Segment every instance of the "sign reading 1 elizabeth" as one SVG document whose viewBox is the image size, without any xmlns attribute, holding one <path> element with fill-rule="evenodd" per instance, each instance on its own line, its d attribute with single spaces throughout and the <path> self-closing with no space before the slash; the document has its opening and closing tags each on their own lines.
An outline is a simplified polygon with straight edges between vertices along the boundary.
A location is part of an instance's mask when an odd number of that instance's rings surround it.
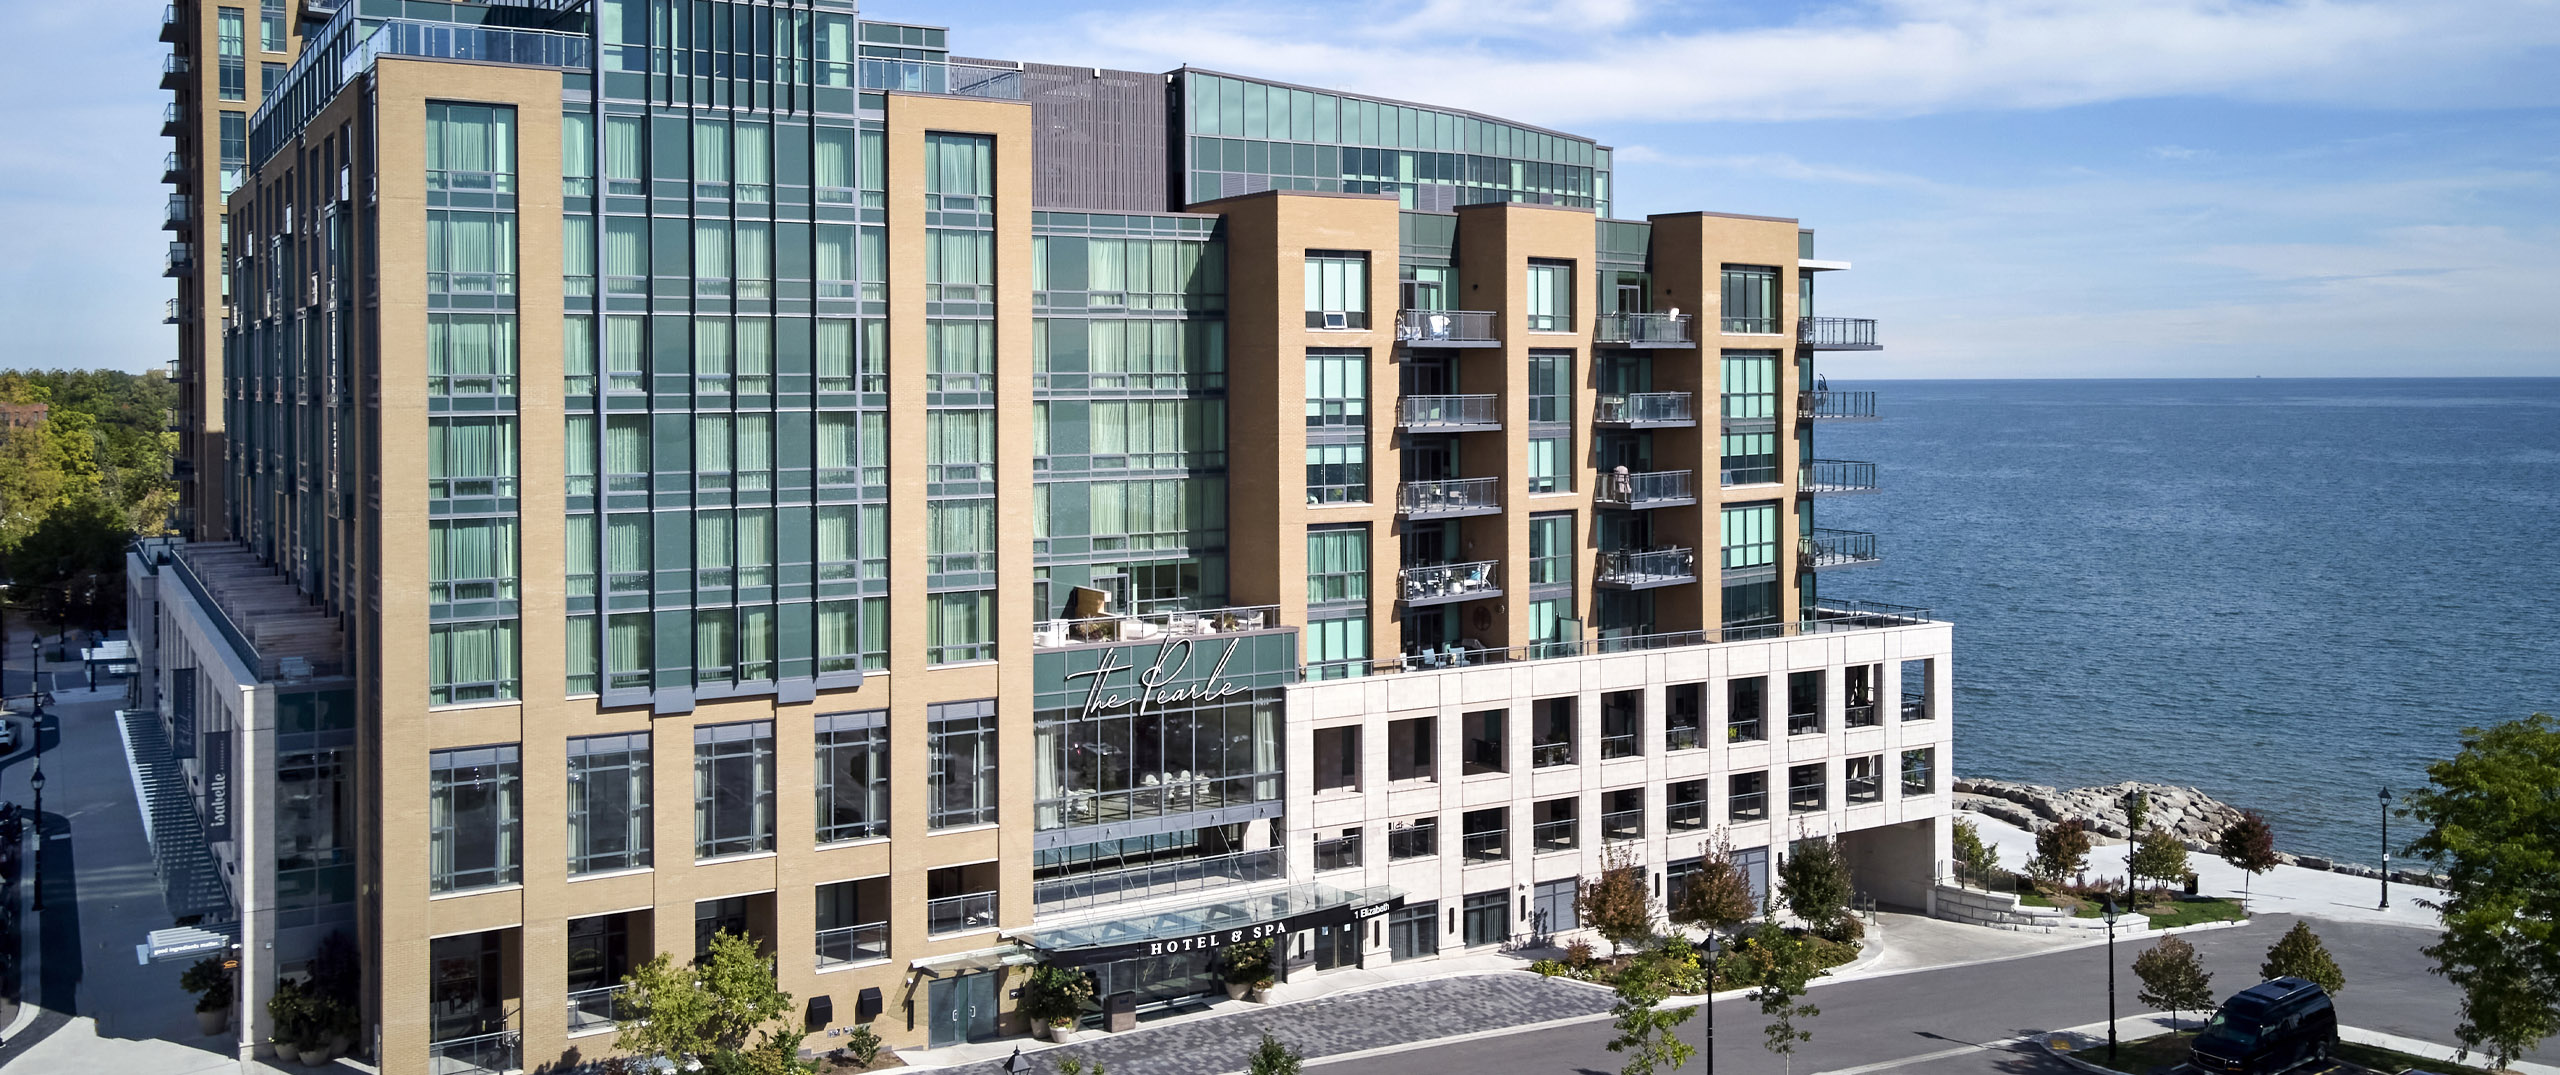
<svg viewBox="0 0 2560 1075">
<path fill-rule="evenodd" d="M 1176 639 L 1164 643 L 1151 665 L 1135 674 L 1133 695 L 1111 686 L 1115 674 L 1130 671 L 1135 667 L 1127 660 L 1128 647 L 1103 650 L 1098 667 L 1066 674 L 1065 679 L 1092 677 L 1082 714 L 1087 719 L 1130 707 L 1136 716 L 1149 708 L 1189 702 L 1208 702 L 1248 692 L 1246 687 L 1224 676 L 1239 640 L 1227 640 L 1207 675 L 1194 685 L 1168 686 L 1182 679 L 1201 648 L 1193 639 Z"/>
</svg>

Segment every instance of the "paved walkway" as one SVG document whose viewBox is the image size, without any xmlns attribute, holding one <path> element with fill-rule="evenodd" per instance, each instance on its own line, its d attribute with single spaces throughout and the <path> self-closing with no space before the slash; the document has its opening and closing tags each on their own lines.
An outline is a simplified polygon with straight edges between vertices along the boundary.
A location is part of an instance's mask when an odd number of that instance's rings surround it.
<svg viewBox="0 0 2560 1075">
<path fill-rule="evenodd" d="M 2282 913 L 2321 919 L 2442 929 L 2440 914 L 2419 902 L 2436 894 L 2435 890 L 2395 883 L 2391 887 L 2391 908 L 2379 909 L 2380 881 L 2282 864 L 2263 874 L 2246 879 L 2251 913 Z M 2004 867 L 2019 871 L 2034 854 L 2034 834 L 1986 815 L 1967 813 L 1959 816 L 1974 823 L 1985 844 L 1996 851 Z M 2189 852 L 2189 865 L 2198 874 L 2201 894 L 2239 898 L 2244 894 L 2244 873 L 2211 853 Z M 2103 841 L 2089 853 L 2088 876 L 2122 876 L 2129 844 Z"/>
</svg>

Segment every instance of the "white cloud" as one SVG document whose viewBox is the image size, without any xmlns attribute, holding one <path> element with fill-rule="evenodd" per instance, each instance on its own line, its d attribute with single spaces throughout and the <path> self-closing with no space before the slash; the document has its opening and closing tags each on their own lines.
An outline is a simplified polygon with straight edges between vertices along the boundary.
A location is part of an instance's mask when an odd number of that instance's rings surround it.
<svg viewBox="0 0 2560 1075">
<path fill-rule="evenodd" d="M 2147 152 L 2156 159 L 2176 161 L 2192 160 L 2212 156 L 2211 151 L 2176 145 L 2151 146 Z"/>
</svg>

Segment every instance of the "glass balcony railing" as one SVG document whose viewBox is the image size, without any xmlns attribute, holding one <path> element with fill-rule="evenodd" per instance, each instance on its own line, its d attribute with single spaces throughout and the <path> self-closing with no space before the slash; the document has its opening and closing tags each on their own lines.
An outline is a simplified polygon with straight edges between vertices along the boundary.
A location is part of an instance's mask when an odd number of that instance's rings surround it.
<svg viewBox="0 0 2560 1075">
<path fill-rule="evenodd" d="M 1877 350 L 1881 347 L 1876 341 L 1876 321 L 1871 319 L 1822 317 L 1806 317 L 1798 320 L 1798 342 L 1814 350 Z"/>
<path fill-rule="evenodd" d="M 191 63 L 188 57 L 182 54 L 173 53 L 164 57 L 163 72 L 163 88 L 175 88 L 191 71 Z"/>
<path fill-rule="evenodd" d="M 1547 768 L 1573 765 L 1575 755 L 1574 745 L 1570 741 L 1534 743 L 1531 752 L 1532 768 Z"/>
<path fill-rule="evenodd" d="M 178 102 L 173 101 L 164 106 L 162 135 L 173 137 L 182 134 L 183 109 Z"/>
<path fill-rule="evenodd" d="M 1900 704 L 1900 719 L 1904 721 L 1926 720 L 1931 718 L 1931 713 L 1926 695 L 1917 693 L 1905 693 Z"/>
<path fill-rule="evenodd" d="M 1692 394 L 1684 392 L 1648 392 L 1619 395 L 1604 394 L 1598 397 L 1596 419 L 1597 424 L 1633 428 L 1694 426 L 1696 422 Z"/>
<path fill-rule="evenodd" d="M 1801 567 L 1816 569 L 1866 565 L 1879 561 L 1874 534 L 1856 531 L 1817 529 L 1799 540 L 1799 561 Z"/>
<path fill-rule="evenodd" d="M 1501 510 L 1499 478 L 1467 478 L 1459 479 L 1408 481 L 1399 485 L 1397 508 L 1400 514 L 1418 517 L 1446 517 L 1497 513 Z"/>
<path fill-rule="evenodd" d="M 160 31 L 160 41 L 176 44 L 184 44 L 183 24 L 176 4 L 165 5 Z"/>
<path fill-rule="evenodd" d="M 1594 502 L 1605 506 L 1633 510 L 1694 504 L 1698 498 L 1693 472 L 1688 470 L 1613 472 L 1602 474 Z"/>
<path fill-rule="evenodd" d="M 890 953 L 888 922 L 875 922 L 816 931 L 815 937 L 816 964 L 820 967 L 887 959 Z"/>
<path fill-rule="evenodd" d="M 165 308 L 164 323 L 173 325 L 181 323 L 182 317 L 182 307 L 181 300 L 177 298 L 171 298 L 165 301 Z"/>
<path fill-rule="evenodd" d="M 1595 327 L 1596 339 L 1599 344 L 1632 347 L 1693 347 L 1696 343 L 1691 315 L 1671 313 L 1619 313 L 1600 316 Z"/>
<path fill-rule="evenodd" d="M 1707 801 L 1702 799 L 1669 802 L 1666 807 L 1666 827 L 1672 829 L 1703 829 L 1707 823 Z"/>
<path fill-rule="evenodd" d="M 1605 551 L 1600 554 L 1595 579 L 1598 585 L 1623 589 L 1640 589 L 1693 582 L 1697 580 L 1696 551 L 1687 548 L 1672 547 L 1637 551 L 1627 550 Z"/>
<path fill-rule="evenodd" d="M 1488 311 L 1449 310 L 1401 310 L 1397 316 L 1397 340 L 1410 346 L 1447 347 L 1492 347 L 1500 345 L 1495 313 Z"/>
<path fill-rule="evenodd" d="M 1827 495 L 1834 494 L 1872 493 L 1878 490 L 1876 464 L 1869 462 L 1815 459 L 1806 461 L 1800 471 L 1798 489 L 1802 493 Z"/>
<path fill-rule="evenodd" d="M 1506 647 L 1446 647 L 1383 661 L 1353 660 L 1303 666 L 1295 672 L 1300 681 L 1530 661 L 1562 659 L 1612 653 L 1626 653 L 1842 632 L 1920 626 L 1933 623 L 1931 610 L 1879 602 L 1825 599 L 1796 621 L 1730 625 L 1717 629 L 1632 634 L 1603 630 L 1599 637 L 1535 642 Z M 1696 581 L 1691 550 L 1675 548 L 1628 553 L 1602 553 L 1599 585 L 1628 590 Z M 1533 765 L 1571 764 L 1573 753 L 1570 743 L 1541 744 L 1533 750 Z M 1759 739 L 1757 720 L 1728 722 L 1737 739 Z"/>
<path fill-rule="evenodd" d="M 164 230 L 175 230 L 186 224 L 191 219 L 190 202 L 185 196 L 172 194 L 166 200 L 164 219 Z"/>
<path fill-rule="evenodd" d="M 1483 561 L 1404 568 L 1400 572 L 1400 597 L 1409 607 L 1474 600 L 1501 596 L 1503 592 L 1499 572 L 1499 561 Z"/>
<path fill-rule="evenodd" d="M 1434 432 L 1493 431 L 1503 427 L 1499 396 L 1487 395 L 1408 395 L 1399 399 L 1397 419 L 1400 428 L 1412 431 Z"/>
<path fill-rule="evenodd" d="M 928 935 L 940 935 L 995 927 L 998 893 L 988 891 L 927 900 Z"/>
<path fill-rule="evenodd" d="M 1620 842 L 1640 839 L 1644 836 L 1643 809 L 1636 809 L 1604 812 L 1601 817 L 1601 824 L 1604 840 L 1610 842 Z"/>
<path fill-rule="evenodd" d="M 1104 614 L 1041 621 L 1035 624 L 1034 647 L 1049 648 L 1093 643 L 1107 643 L 1259 632 L 1281 627 L 1277 606 L 1245 606 L 1210 609 L 1148 609 L 1120 615 Z"/>
<path fill-rule="evenodd" d="M 1023 73 L 1020 69 L 959 63 L 867 57 L 858 60 L 861 90 L 939 94 L 1020 101 L 1024 95 Z"/>
<path fill-rule="evenodd" d="M 514 1031 L 503 1031 L 435 1042 L 430 1045 L 428 1070 L 436 1075 L 500 1075 L 520 1069 L 521 1035 Z"/>
<path fill-rule="evenodd" d="M 1461 849 L 1464 859 L 1470 863 L 1502 861 L 1507 858 L 1507 830 L 1495 830 L 1468 832 L 1462 835 Z"/>
<path fill-rule="evenodd" d="M 1798 415 L 1800 419 L 1835 421 L 1873 420 L 1877 418 L 1875 393 L 1871 391 L 1847 391 L 1820 389 L 1799 393 Z"/>
<path fill-rule="evenodd" d="M 1537 854 L 1574 849 L 1578 844 L 1578 819 L 1569 817 L 1538 823 L 1533 826 L 1533 846 Z"/>
<path fill-rule="evenodd" d="M 1313 848 L 1315 868 L 1318 872 L 1355 868 L 1362 864 L 1361 844 L 1360 835 L 1356 831 L 1347 835 L 1315 841 Z"/>
<path fill-rule="evenodd" d="M 567 994 L 567 1032 L 573 1035 L 614 1029 L 617 1024 L 616 1000 L 628 990 L 627 984 L 618 983 L 604 987 L 572 991 Z"/>
<path fill-rule="evenodd" d="M 164 266 L 164 276 L 179 276 L 192 265 L 192 247 L 187 242 L 173 242 L 168 245 Z"/>
<path fill-rule="evenodd" d="M 1766 820 L 1768 815 L 1767 792 L 1746 792 L 1732 795 L 1729 802 L 1729 820 L 1733 822 L 1758 821 Z"/>
</svg>

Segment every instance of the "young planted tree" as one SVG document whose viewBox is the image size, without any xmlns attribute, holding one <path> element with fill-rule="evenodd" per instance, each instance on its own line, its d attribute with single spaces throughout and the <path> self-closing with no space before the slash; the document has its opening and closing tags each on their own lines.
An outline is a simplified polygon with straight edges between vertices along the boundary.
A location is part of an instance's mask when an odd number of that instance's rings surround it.
<svg viewBox="0 0 2560 1075">
<path fill-rule="evenodd" d="M 2343 991 L 2343 973 L 2320 940 L 2305 922 L 2298 921 L 2267 952 L 2261 968 L 2262 978 L 2295 977 L 2313 981 L 2333 996 Z"/>
<path fill-rule="evenodd" d="M 2425 830 L 2407 848 L 2447 874 L 2442 896 L 2435 900 L 2445 925 L 2440 941 L 2422 951 L 2436 961 L 2435 971 L 2464 991 L 2456 1034 L 2466 1051 L 2485 1051 L 2501 1069 L 2560 1030 L 2560 887 L 2550 880 L 2560 875 L 2560 801 L 2550 790 L 2560 786 L 2560 721 L 2545 713 L 2486 729 L 2465 729 L 2459 754 L 2429 765 L 2429 786 L 2409 793 L 2402 814 L 2416 818 Z"/>
<path fill-rule="evenodd" d="M 1998 854 L 1984 843 L 1976 826 L 1969 820 L 1957 819 L 1952 824 L 1952 850 L 1957 861 L 1974 882 L 1988 889 L 1990 879 L 1998 868 Z"/>
<path fill-rule="evenodd" d="M 2119 801 L 2126 814 L 2128 833 L 2139 834 L 2146 830 L 2150 803 L 2147 792 L 2136 788 L 2128 793 Z"/>
<path fill-rule="evenodd" d="M 1703 849 L 1698 867 L 1688 878 L 1678 904 L 1670 908 L 1670 917 L 1675 922 L 1721 932 L 1729 931 L 1752 917 L 1756 910 L 1747 873 L 1732 859 L 1729 841 L 1721 838 Z"/>
<path fill-rule="evenodd" d="M 796 1057 L 804 1032 L 789 1016 L 793 996 L 777 987 L 771 965 L 750 938 L 723 931 L 714 935 L 709 953 L 680 968 L 663 952 L 624 977 L 628 988 L 618 1011 L 616 1048 L 633 1054 L 666 1058 L 680 1069 L 743 1075 L 783 1075 L 810 1069 Z"/>
<path fill-rule="evenodd" d="M 2052 824 L 2036 835 L 2037 853 L 2032 867 L 2039 879 L 2056 884 L 2082 871 L 2091 848 L 2091 840 L 2085 821 L 2079 818 L 2066 818 Z"/>
<path fill-rule="evenodd" d="M 1676 1027 L 1695 1015 L 1698 1008 L 1686 1005 L 1667 1011 L 1660 1006 L 1671 990 L 1651 960 L 1641 960 L 1620 977 L 1612 1010 L 1617 1036 L 1606 1045 L 1610 1051 L 1628 1054 L 1622 1075 L 1654 1075 L 1660 1068 L 1679 1069 L 1695 1054 L 1695 1048 L 1676 1036 Z"/>
<path fill-rule="evenodd" d="M 1653 932 L 1653 912 L 1645 872 L 1628 845 L 1616 844 L 1605 849 L 1600 875 L 1581 880 L 1576 893 L 1575 912 L 1581 924 L 1595 930 L 1612 943 L 1614 951 L 1624 951 L 1639 944 Z"/>
<path fill-rule="evenodd" d="M 1808 928 L 1827 937 L 1843 939 L 1853 887 L 1848 864 L 1837 843 L 1829 837 L 1814 837 L 1795 841 L 1780 869 L 1781 888 L 1787 909 Z"/>
<path fill-rule="evenodd" d="M 2216 840 L 2216 853 L 2231 865 L 2244 871 L 2244 890 L 2243 913 L 2247 913 L 2250 895 L 2250 881 L 2257 875 L 2267 872 L 2280 863 L 2276 853 L 2272 829 L 2263 817 L 2254 810 L 2244 811 L 2241 819 L 2226 827 Z"/>
<path fill-rule="evenodd" d="M 2204 969 L 2194 947 L 2175 935 L 2165 937 L 2135 958 L 2132 969 L 2143 986 L 2137 998 L 2143 1003 L 2172 1012 L 2172 1030 L 2176 1031 L 2178 1014 L 2187 1010 L 2203 1011 L 2214 1006 L 2210 973 Z"/>
<path fill-rule="evenodd" d="M 2142 834 L 2135 844 L 2128 858 L 2128 872 L 2138 879 L 2147 878 L 2158 881 L 2164 885 L 2173 884 L 2188 872 L 2188 853 L 2183 843 L 2164 829 L 2152 829 Z"/>
<path fill-rule="evenodd" d="M 1265 1032 L 1253 1051 L 1248 1054 L 1247 1075 L 1302 1075 L 1303 1056 Z"/>
<path fill-rule="evenodd" d="M 1784 1071 L 1791 1075 L 1793 1051 L 1812 1037 L 1811 1030 L 1799 1026 L 1799 1020 L 1819 1017 L 1820 1008 L 1801 1001 L 1817 971 L 1810 941 L 1776 926 L 1766 920 L 1746 941 L 1743 949 L 1750 964 L 1751 991 L 1746 994 L 1771 1021 L 1764 1027 L 1764 1047 L 1782 1059 Z"/>
</svg>

